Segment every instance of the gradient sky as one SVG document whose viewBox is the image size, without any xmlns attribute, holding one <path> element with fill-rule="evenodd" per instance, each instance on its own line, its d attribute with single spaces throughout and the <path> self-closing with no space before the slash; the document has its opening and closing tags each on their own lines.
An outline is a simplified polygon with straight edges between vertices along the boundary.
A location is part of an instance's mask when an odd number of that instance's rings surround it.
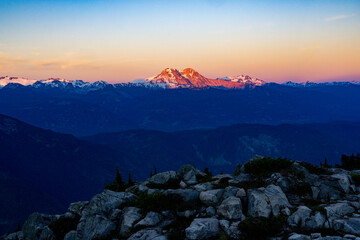
<svg viewBox="0 0 360 240">
<path fill-rule="evenodd" d="M 172 0 L 166 1 L 132 0 L 126 1 L 116 0 L 63 0 L 59 1 L 23 0 L 0 0 L 0 76 L 20 76 L 32 79 L 44 79 L 50 77 L 58 77 L 90 81 L 103 80 L 111 82 L 122 82 L 157 75 L 163 68 L 170 67 L 180 69 L 191 67 L 197 70 L 206 77 L 221 77 L 229 75 L 247 74 L 268 81 L 282 82 L 287 81 L 321 81 L 360 80 L 360 0 L 322 1 L 318 0 L 264 1 L 251 0 L 247 1 L 215 0 Z"/>
</svg>

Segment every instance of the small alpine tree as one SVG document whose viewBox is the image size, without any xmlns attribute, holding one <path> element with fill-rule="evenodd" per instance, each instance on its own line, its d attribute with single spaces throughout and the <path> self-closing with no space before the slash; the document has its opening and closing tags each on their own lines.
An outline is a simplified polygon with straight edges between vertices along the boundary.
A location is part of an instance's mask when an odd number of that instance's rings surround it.
<svg viewBox="0 0 360 240">
<path fill-rule="evenodd" d="M 124 181 L 123 183 L 122 177 L 117 167 L 116 169 L 116 173 L 115 178 L 111 183 L 107 184 L 105 184 L 105 189 L 106 189 L 118 192 L 123 191 L 126 189 L 126 185 Z"/>
<path fill-rule="evenodd" d="M 324 161 L 324 165 L 322 165 L 326 168 L 331 168 L 332 167 L 329 163 L 328 165 L 327 157 L 325 157 Z"/>
<path fill-rule="evenodd" d="M 134 185 L 134 183 L 131 176 L 131 174 L 129 171 L 128 178 L 127 187 L 130 187 Z"/>
<path fill-rule="evenodd" d="M 205 167 L 204 169 L 204 173 L 208 176 L 212 177 L 212 173 L 210 172 L 208 167 Z"/>
</svg>

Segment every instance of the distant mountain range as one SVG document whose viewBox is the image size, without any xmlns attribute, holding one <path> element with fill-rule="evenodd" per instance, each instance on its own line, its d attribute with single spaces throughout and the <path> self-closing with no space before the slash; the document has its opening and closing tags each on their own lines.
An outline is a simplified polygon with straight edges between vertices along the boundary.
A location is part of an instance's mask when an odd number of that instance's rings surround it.
<svg viewBox="0 0 360 240">
<path fill-rule="evenodd" d="M 127 86 L 129 87 L 133 86 L 161 88 L 166 88 L 170 89 L 179 88 L 190 88 L 194 89 L 209 88 L 217 88 L 234 89 L 251 88 L 264 85 L 268 83 L 260 79 L 251 77 L 247 75 L 230 76 L 213 79 L 207 78 L 202 75 L 198 72 L 191 68 L 187 68 L 181 71 L 171 68 L 166 68 L 159 74 L 150 78 L 138 79 L 128 83 L 120 83 L 110 84 L 104 81 L 98 81 L 93 83 L 85 82 L 81 80 L 68 80 L 60 78 L 50 78 L 46 80 L 34 80 L 18 77 L 0 77 L 0 88 L 5 86 L 13 88 L 17 86 L 19 87 L 18 84 L 35 88 L 72 88 L 83 91 L 92 91 L 101 89 L 110 86 L 115 88 Z M 360 82 L 354 81 L 350 82 L 326 82 L 322 83 L 306 82 L 300 83 L 288 82 L 281 84 L 283 85 L 295 87 L 308 87 L 316 85 L 337 85 L 360 84 Z"/>
<path fill-rule="evenodd" d="M 103 145 L 116 151 L 121 152 L 126 160 L 150 170 L 155 164 L 160 170 L 173 169 L 188 163 L 194 164 L 200 168 L 208 167 L 216 172 L 233 170 L 236 164 L 242 164 L 257 154 L 265 156 L 278 157 L 285 157 L 302 161 L 319 164 L 326 156 L 330 164 L 339 163 L 342 154 L 350 154 L 360 152 L 360 123 L 340 122 L 330 122 L 332 123 L 296 124 L 283 124 L 274 126 L 258 124 L 240 124 L 212 129 L 190 130 L 174 132 L 167 132 L 147 130 L 133 130 L 114 133 L 104 133 L 82 138 L 84 140 L 97 144 Z"/>
<path fill-rule="evenodd" d="M 192 164 L 201 169 L 208 166 L 213 173 L 233 171 L 236 164 L 245 162 L 256 154 L 274 157 L 280 156 L 317 164 L 326 157 L 331 165 L 339 161 L 342 153 L 346 154 L 357 153 L 360 148 L 360 124 L 356 123 L 338 122 L 323 124 L 314 124 L 294 125 L 284 124 L 275 126 L 255 124 L 241 124 L 214 129 L 192 130 L 173 132 L 166 132 L 147 130 L 134 130 L 121 132 L 100 134 L 79 139 L 69 135 L 57 133 L 32 126 L 7 116 L 0 115 L 0 150 L 1 154 L 0 177 L 0 234 L 7 230 L 15 229 L 17 224 L 21 224 L 28 214 L 35 211 L 57 213 L 65 210 L 69 202 L 87 199 L 94 194 L 102 190 L 105 183 L 110 181 L 113 177 L 117 166 L 126 181 L 127 175 L 130 171 L 134 179 L 141 180 L 147 178 L 155 166 L 160 171 L 177 169 L 184 164 Z"/>
<path fill-rule="evenodd" d="M 83 136 L 104 132 L 110 132 L 134 129 L 146 129 L 166 131 L 174 131 L 203 128 L 212 128 L 242 123 L 274 124 L 291 123 L 307 123 L 337 121 L 360 121 L 360 85 L 350 83 L 336 84 L 307 84 L 296 87 L 272 83 L 254 87 L 246 87 L 242 89 L 214 88 L 180 88 L 170 89 L 159 87 L 149 87 L 143 84 L 108 84 L 104 82 L 86 83 L 79 81 L 71 81 L 50 80 L 43 82 L 36 82 L 28 86 L 12 83 L 0 89 L 0 113 L 11 116 L 35 126 L 59 132 Z"/>
<path fill-rule="evenodd" d="M 213 79 L 206 78 L 192 68 L 187 68 L 181 71 L 181 72 L 176 69 L 167 68 L 160 73 L 160 74 L 150 78 L 143 80 L 138 80 L 134 83 L 141 83 L 145 85 L 150 85 L 162 87 L 167 88 L 193 88 L 197 89 L 202 88 L 217 87 L 230 88 L 240 88 L 260 86 L 265 84 L 265 82 L 261 80 L 256 78 L 252 78 L 248 76 L 241 75 L 236 77 L 229 77 Z"/>
<path fill-rule="evenodd" d="M 139 79 L 132 82 L 111 84 L 103 81 L 98 81 L 93 83 L 85 82 L 81 80 L 77 80 L 73 81 L 59 78 L 50 78 L 46 80 L 30 80 L 25 78 L 13 77 L 0 77 L 0 86 L 14 87 L 14 84 L 19 84 L 35 88 L 54 88 L 58 87 L 67 88 L 72 87 L 84 91 L 98 90 L 107 86 L 111 86 L 115 88 L 126 86 L 137 86 L 161 88 L 191 88 L 196 89 L 213 87 L 232 88 L 240 88 L 260 86 L 265 84 L 265 82 L 259 79 L 250 77 L 246 75 L 241 75 L 234 77 L 228 77 L 213 79 L 206 78 L 193 69 L 187 68 L 180 72 L 176 69 L 166 68 L 159 74 L 153 77 L 144 79 Z"/>
</svg>

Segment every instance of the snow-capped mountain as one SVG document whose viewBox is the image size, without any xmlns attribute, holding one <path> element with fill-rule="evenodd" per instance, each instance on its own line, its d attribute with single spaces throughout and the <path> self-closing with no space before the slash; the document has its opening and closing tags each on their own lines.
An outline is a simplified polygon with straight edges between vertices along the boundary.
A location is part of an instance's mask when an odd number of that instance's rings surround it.
<svg viewBox="0 0 360 240">
<path fill-rule="evenodd" d="M 100 89 L 108 86 L 117 88 L 118 87 L 145 87 L 170 89 L 179 88 L 190 88 L 197 89 L 202 88 L 217 87 L 235 89 L 249 87 L 261 86 L 265 84 L 265 82 L 259 79 L 250 77 L 246 75 L 241 75 L 234 77 L 228 77 L 212 79 L 208 78 L 191 68 L 187 68 L 181 71 L 171 68 L 167 68 L 157 75 L 149 78 L 133 80 L 133 82 L 112 84 L 102 81 L 91 83 L 80 80 L 68 80 L 60 78 L 51 78 L 44 80 L 29 80 L 24 78 L 10 77 L 6 77 L 0 78 L 0 85 L 4 86 L 9 83 L 18 83 L 22 85 L 37 88 L 73 88 L 82 91 L 88 91 Z"/>
<path fill-rule="evenodd" d="M 153 77 L 148 78 L 143 80 L 137 80 L 132 83 L 139 84 L 159 86 L 166 88 L 205 88 L 212 87 L 235 88 L 241 88 L 259 86 L 265 84 L 265 82 L 256 78 L 252 78 L 248 76 L 241 75 L 237 77 L 230 77 L 213 79 L 207 78 L 191 68 L 186 68 L 180 72 L 179 70 L 170 68 L 166 68 L 159 74 Z"/>
<path fill-rule="evenodd" d="M 266 82 L 260 79 L 251 77 L 247 75 L 240 75 L 236 76 L 232 76 L 220 78 L 217 79 L 222 79 L 227 81 L 243 83 L 247 85 L 260 86 L 261 86 L 267 83 Z"/>
<path fill-rule="evenodd" d="M 34 83 L 38 80 L 31 80 L 26 78 L 16 77 L 12 77 L 7 76 L 3 77 L 0 77 L 0 87 L 2 87 L 10 83 L 15 83 L 23 85 L 29 85 Z"/>
<path fill-rule="evenodd" d="M 214 80 L 211 80 L 203 76 L 193 69 L 191 68 L 185 68 L 181 73 L 185 78 L 189 79 L 192 85 L 197 88 L 201 88 L 211 86 L 215 86 L 217 85 L 211 82 Z"/>
<path fill-rule="evenodd" d="M 23 87 L 52 89 L 56 88 L 65 89 L 69 89 L 78 92 L 84 92 L 93 91 L 105 88 L 139 87 L 171 89 L 180 88 L 200 89 L 201 88 L 220 88 L 233 89 L 252 88 L 266 85 L 267 83 L 263 80 L 246 75 L 229 76 L 213 79 L 208 78 L 191 68 L 187 68 L 181 71 L 173 68 L 165 68 L 160 74 L 144 79 L 139 79 L 126 83 L 119 83 L 111 84 L 104 81 L 99 81 L 91 83 L 80 80 L 69 80 L 61 78 L 49 78 L 45 80 L 34 80 L 18 77 L 0 77 L 0 88 L 14 88 Z M 360 81 L 338 82 L 324 82 L 322 83 L 308 82 L 297 83 L 289 81 L 280 85 L 291 87 L 303 87 L 326 86 L 360 85 Z"/>
<path fill-rule="evenodd" d="M 89 91 L 102 89 L 108 86 L 114 86 L 104 81 L 97 81 L 92 83 L 88 82 L 85 82 L 81 80 L 69 80 L 61 78 L 49 78 L 45 80 L 30 80 L 26 78 L 14 77 L 10 77 L 0 77 L 0 88 L 4 87 L 9 88 L 27 87 L 40 89 L 45 88 L 52 89 L 50 88 L 54 88 L 75 89 L 81 91 Z"/>
<path fill-rule="evenodd" d="M 82 83 L 84 83 L 83 81 L 79 80 L 73 81 L 59 78 L 49 78 L 45 80 L 40 80 L 31 85 L 32 87 L 37 88 L 45 87 L 54 88 L 65 87 L 69 85 L 79 85 L 79 81 Z M 81 85 L 82 87 L 82 84 Z"/>
<path fill-rule="evenodd" d="M 170 68 L 166 68 L 159 74 L 155 76 L 145 79 L 145 84 L 150 83 L 150 84 L 154 84 L 156 86 L 167 88 L 169 88 L 190 87 L 191 85 L 190 81 L 186 78 L 176 69 Z M 138 81 L 134 83 L 139 83 L 139 81 Z"/>
<path fill-rule="evenodd" d="M 287 82 L 280 84 L 284 86 L 295 87 L 304 87 L 304 85 L 302 84 L 289 81 Z"/>
</svg>

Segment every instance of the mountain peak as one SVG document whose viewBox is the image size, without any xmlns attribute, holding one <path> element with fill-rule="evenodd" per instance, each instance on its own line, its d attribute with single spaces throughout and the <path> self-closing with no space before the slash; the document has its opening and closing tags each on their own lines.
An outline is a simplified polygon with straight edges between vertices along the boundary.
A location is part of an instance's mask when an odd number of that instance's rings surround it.
<svg viewBox="0 0 360 240">
<path fill-rule="evenodd" d="M 217 78 L 218 80 L 221 79 L 229 82 L 233 82 L 240 83 L 244 84 L 248 86 L 261 86 L 265 84 L 266 82 L 260 79 L 251 77 L 247 75 L 238 75 L 236 76 L 230 76 L 221 78 Z"/>
<path fill-rule="evenodd" d="M 182 70 L 182 73 L 190 73 L 188 74 L 193 73 L 199 73 L 197 71 L 192 68 L 186 68 Z"/>
<path fill-rule="evenodd" d="M 205 77 L 203 76 L 198 72 L 191 68 L 185 68 L 181 73 L 185 78 L 189 79 L 189 80 L 194 87 L 198 88 L 209 87 L 209 80 Z"/>
<path fill-rule="evenodd" d="M 210 79 L 202 75 L 198 72 L 192 68 L 185 68 L 180 73 L 177 69 L 171 68 L 166 68 L 159 74 L 153 77 L 145 79 L 146 82 L 150 84 L 154 84 L 157 86 L 161 86 L 165 88 L 204 88 L 213 87 L 236 88 L 243 88 L 247 86 L 251 87 L 258 86 L 265 84 L 265 82 L 261 80 L 256 78 L 252 78 L 246 75 L 241 75 L 237 77 L 228 77 L 224 78 Z"/>
<path fill-rule="evenodd" d="M 129 84 L 135 86 L 157 87 L 166 88 L 195 88 L 195 89 L 212 87 L 221 88 L 231 88 L 229 89 L 239 88 L 261 86 L 265 84 L 265 82 L 259 79 L 250 77 L 247 75 L 241 75 L 234 77 L 228 77 L 212 79 L 206 77 L 202 75 L 193 68 L 188 67 L 180 71 L 174 68 L 165 68 L 159 74 L 152 77 L 135 81 Z M 11 77 L 5 76 L 7 77 L 0 77 L 0 88 L 3 88 L 7 84 L 11 83 L 7 88 L 16 88 L 20 86 L 12 84 L 18 83 L 25 86 L 36 88 L 61 88 L 72 89 L 76 91 L 88 91 L 100 89 L 113 86 L 115 87 L 128 85 L 126 84 L 108 84 L 107 82 L 101 81 L 91 83 L 80 80 L 69 80 L 61 78 L 49 78 L 45 80 L 29 80 L 25 78 Z"/>
<path fill-rule="evenodd" d="M 168 76 L 172 78 L 176 78 L 176 77 L 181 75 L 179 71 L 177 69 L 171 68 L 167 68 L 163 70 L 160 74 L 160 75 L 164 76 Z"/>
<path fill-rule="evenodd" d="M 178 72 L 178 70 L 173 68 L 166 68 L 162 71 L 165 72 L 163 71 L 168 72 Z"/>
<path fill-rule="evenodd" d="M 185 69 L 181 71 L 181 74 L 189 79 L 193 77 L 194 76 L 205 78 L 206 77 L 203 77 L 200 73 L 195 70 L 191 68 L 185 68 Z"/>
<path fill-rule="evenodd" d="M 17 84 L 26 85 L 30 85 L 36 82 L 38 80 L 27 79 L 29 78 L 15 77 L 6 76 L 4 77 L 0 77 L 0 86 L 4 86 L 10 83 Z"/>
<path fill-rule="evenodd" d="M 170 68 L 166 68 L 159 74 L 154 77 L 149 78 L 146 80 L 150 81 L 150 83 L 162 84 L 166 84 L 168 87 L 172 88 L 176 88 L 181 86 L 185 86 L 189 87 L 190 83 L 188 79 L 181 75 L 181 73 L 176 69 Z"/>
</svg>

